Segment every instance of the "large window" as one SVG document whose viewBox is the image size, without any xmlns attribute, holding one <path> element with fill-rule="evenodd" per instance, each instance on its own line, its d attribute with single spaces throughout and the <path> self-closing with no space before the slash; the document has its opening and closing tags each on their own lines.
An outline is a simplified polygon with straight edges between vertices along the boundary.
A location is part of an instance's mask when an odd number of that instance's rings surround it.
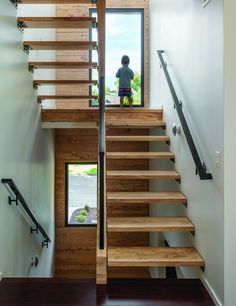
<svg viewBox="0 0 236 306">
<path fill-rule="evenodd" d="M 66 196 L 65 203 L 66 201 L 66 210 L 65 219 L 66 226 L 93 226 L 97 224 L 97 163 L 66 163 L 65 171 L 66 179 L 66 188 L 65 192 Z"/>
<path fill-rule="evenodd" d="M 143 36 L 144 34 L 143 9 L 107 9 L 106 18 L 106 106 L 119 106 L 118 87 L 118 80 L 116 77 L 116 72 L 121 66 L 121 59 L 123 55 L 128 55 L 130 58 L 130 68 L 134 71 L 135 75 L 134 79 L 131 84 L 134 106 L 143 106 L 144 95 L 143 91 L 144 87 L 144 41 Z M 91 37 L 93 41 L 97 41 L 97 30 L 93 29 L 91 33 Z M 93 51 L 91 56 L 93 61 L 97 61 L 97 52 Z M 94 17 L 98 16 L 96 10 L 91 10 L 91 15 Z M 95 80 L 98 77 L 94 71 L 92 76 Z M 97 105 L 97 101 L 92 101 L 91 105 L 93 106 Z M 97 94 L 97 89 L 94 88 L 92 93 Z M 127 104 L 128 100 L 124 103 Z"/>
</svg>

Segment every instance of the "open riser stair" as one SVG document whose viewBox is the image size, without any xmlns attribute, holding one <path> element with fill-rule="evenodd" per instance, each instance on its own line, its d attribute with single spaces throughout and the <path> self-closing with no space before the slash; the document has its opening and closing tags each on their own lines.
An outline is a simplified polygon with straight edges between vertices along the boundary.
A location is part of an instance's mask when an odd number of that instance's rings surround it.
<svg viewBox="0 0 236 306">
<path fill-rule="evenodd" d="M 56 29 L 56 40 L 23 40 L 23 50 L 28 54 L 35 51 L 54 51 L 56 54 L 56 61 L 52 62 L 44 60 L 42 55 L 42 61 L 33 62 L 29 62 L 29 71 L 33 72 L 37 69 L 55 69 L 56 73 L 56 79 L 37 80 L 36 78 L 33 82 L 33 88 L 38 89 L 45 86 L 54 86 L 56 93 L 47 95 L 38 95 L 37 102 L 42 103 L 48 100 L 54 100 L 56 106 L 73 103 L 79 106 L 89 104 L 89 101 L 94 101 L 98 100 L 98 94 L 92 94 L 92 90 L 98 92 L 98 79 L 92 79 L 92 70 L 99 70 L 98 63 L 90 61 L 89 52 L 93 50 L 98 51 L 98 43 L 90 39 L 89 31 L 92 29 L 99 29 L 98 18 L 90 17 L 88 9 L 97 7 L 97 1 L 89 0 L 11 0 L 16 7 L 19 3 L 24 5 L 31 4 L 53 4 L 58 5 L 57 12 L 59 11 L 58 7 L 65 5 L 70 10 L 71 5 L 80 5 L 82 9 L 79 16 L 68 13 L 61 16 L 58 12 L 56 17 L 47 16 L 37 17 L 30 16 L 17 18 L 17 26 L 23 32 L 29 30 L 52 29 Z M 64 33 L 69 30 L 78 32 L 78 39 L 70 39 L 70 33 L 64 36 Z M 69 54 L 71 54 L 82 59 L 77 61 L 71 60 Z M 87 10 L 88 16 L 85 16 L 84 11 Z M 83 5 L 87 9 L 83 10 Z M 63 35 L 63 40 L 59 37 Z M 62 52 L 67 52 L 66 56 Z M 74 73 L 69 72 L 73 69 Z"/>
<path fill-rule="evenodd" d="M 42 50 L 56 51 L 56 61 L 29 61 L 28 68 L 32 73 L 38 69 L 56 69 L 56 80 L 34 80 L 32 86 L 36 89 L 46 86 L 56 86 L 56 93 L 52 95 L 38 95 L 37 99 L 38 103 L 42 103 L 46 100 L 55 100 L 58 108 L 49 110 L 42 110 L 42 123 L 55 123 L 54 129 L 57 123 L 69 124 L 80 123 L 82 128 L 92 128 L 99 131 L 98 182 L 98 193 L 97 256 L 97 284 L 106 284 L 109 279 L 115 277 L 146 278 L 150 277 L 149 267 L 180 267 L 185 266 L 204 268 L 204 260 L 193 246 L 181 247 L 177 245 L 169 247 L 150 247 L 149 233 L 179 233 L 180 235 L 195 234 L 195 226 L 187 216 L 171 216 L 167 217 L 155 216 L 150 216 L 150 206 L 160 204 L 182 206 L 188 204 L 188 198 L 180 191 L 181 174 L 174 170 L 164 169 L 150 170 L 151 161 L 167 161 L 174 166 L 176 157 L 174 152 L 170 151 L 170 138 L 166 133 L 166 123 L 163 119 L 163 110 L 142 108 L 138 109 L 105 109 L 105 0 L 13 0 L 13 5 L 42 4 L 69 4 L 85 5 L 87 9 L 79 11 L 78 16 L 74 16 L 74 9 L 66 9 L 66 16 L 61 16 L 60 10 L 57 17 L 18 17 L 17 22 L 18 28 L 22 31 L 29 29 L 57 29 L 57 40 L 23 41 L 22 48 L 26 53 Z M 149 190 L 149 180 L 171 180 L 176 182 L 177 190 L 153 192 Z M 155 142 L 165 144 L 165 150 L 155 151 L 150 151 L 150 144 Z M 79 103 L 86 100 L 83 108 L 78 107 L 67 109 L 66 103 L 73 102 Z M 98 42 L 92 41 L 88 32 L 92 29 L 98 29 Z M 88 15 L 88 7 L 98 8 L 98 18 L 93 18 Z M 98 63 L 90 61 L 89 52 L 93 50 L 98 51 Z M 99 100 L 99 109 L 89 109 L 89 100 Z M 68 33 L 69 29 L 80 31 L 77 40 L 72 39 Z M 92 79 L 92 69 L 98 70 L 98 79 Z M 153 128 L 159 132 L 155 134 L 150 132 Z M 58 99 L 64 101 L 57 104 Z M 97 90 L 92 90 L 93 85 Z M 65 87 L 68 88 L 65 95 Z"/>
<path fill-rule="evenodd" d="M 165 133 L 165 124 L 162 110 L 154 110 L 151 116 L 151 110 L 143 111 L 143 116 L 128 119 L 131 110 L 124 110 L 122 115 L 118 110 L 116 120 L 106 118 L 107 132 L 106 136 L 107 148 L 107 169 L 106 173 L 107 181 L 107 215 L 108 249 L 107 253 L 108 267 L 108 279 L 116 274 L 118 270 L 120 274 L 128 268 L 132 276 L 135 277 L 135 270 L 150 274 L 148 268 L 153 267 L 180 267 L 184 266 L 199 267 L 204 267 L 204 260 L 194 247 L 181 247 L 177 245 L 172 247 L 150 247 L 149 233 L 178 233 L 182 235 L 189 233 L 194 236 L 195 226 L 187 216 L 178 217 L 174 216 L 167 217 L 149 216 L 149 205 L 164 204 L 187 205 L 187 197 L 179 190 L 181 179 L 181 174 L 174 170 L 149 170 L 149 160 L 166 160 L 174 166 L 175 156 L 169 149 L 170 139 Z M 149 191 L 149 180 L 171 180 L 176 182 L 176 191 L 153 192 Z M 164 151 L 151 152 L 149 145 L 154 142 L 164 143 Z M 158 131 L 157 136 L 150 130 L 154 128 Z"/>
</svg>

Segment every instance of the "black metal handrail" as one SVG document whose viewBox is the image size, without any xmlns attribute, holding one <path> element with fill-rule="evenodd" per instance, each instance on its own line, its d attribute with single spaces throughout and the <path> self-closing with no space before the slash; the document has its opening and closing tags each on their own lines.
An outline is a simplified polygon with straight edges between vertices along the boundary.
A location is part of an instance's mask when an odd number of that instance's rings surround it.
<svg viewBox="0 0 236 306">
<path fill-rule="evenodd" d="M 106 246 L 106 190 L 106 178 L 105 174 L 106 170 L 106 141 L 105 136 L 106 132 L 105 121 L 105 34 L 106 20 L 105 16 L 106 12 L 106 0 L 97 0 L 98 20 L 98 49 L 99 71 L 99 133 L 98 137 L 99 145 L 99 182 L 98 186 L 99 202 L 99 246 L 100 250 L 104 250 Z"/>
<path fill-rule="evenodd" d="M 100 76 L 99 81 L 99 170 L 99 195 L 100 211 L 99 209 L 100 217 L 99 225 L 100 223 L 100 236 L 99 243 L 100 249 L 104 249 L 105 245 L 105 237 L 104 239 L 105 231 L 105 201 L 106 197 L 105 186 L 105 166 L 106 158 L 105 154 L 106 150 L 105 141 L 105 135 L 106 131 L 105 126 L 105 78 Z"/>
<path fill-rule="evenodd" d="M 181 123 L 186 139 L 196 166 L 196 173 L 200 175 L 199 176 L 201 180 L 212 180 L 213 178 L 211 173 L 207 173 L 205 164 L 201 162 L 199 155 L 194 142 L 190 131 L 186 120 L 182 110 L 182 104 L 179 100 L 168 72 L 167 66 L 163 58 L 163 55 L 161 55 L 165 52 L 162 50 L 157 50 L 158 55 L 160 59 L 161 65 L 165 74 L 169 88 L 171 92 L 172 98 L 173 98 L 175 107 Z"/>
<path fill-rule="evenodd" d="M 35 227 L 36 228 L 31 227 L 31 233 L 40 233 L 44 239 L 42 242 L 42 247 L 46 246 L 47 247 L 48 247 L 48 243 L 52 241 L 50 239 L 43 228 L 40 224 L 35 216 L 27 204 L 25 200 L 12 179 L 2 179 L 1 181 L 5 186 L 11 196 L 8 197 L 8 203 L 11 205 L 12 202 L 15 202 L 17 206 L 20 203 L 22 207 L 27 214 L 30 218 Z M 15 199 L 12 198 L 12 196 L 15 196 Z"/>
</svg>

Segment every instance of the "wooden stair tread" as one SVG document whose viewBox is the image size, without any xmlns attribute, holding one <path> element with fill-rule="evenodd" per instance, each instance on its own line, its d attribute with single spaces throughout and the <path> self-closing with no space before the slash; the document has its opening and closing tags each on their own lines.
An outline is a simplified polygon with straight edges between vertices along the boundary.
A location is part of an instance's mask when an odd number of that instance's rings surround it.
<svg viewBox="0 0 236 306">
<path fill-rule="evenodd" d="M 122 127 L 142 128 L 160 127 L 165 127 L 166 125 L 166 123 L 162 121 L 152 122 L 139 122 L 141 121 L 134 122 L 136 121 L 130 122 L 117 122 L 119 121 L 112 122 L 108 122 L 110 121 L 106 122 L 106 126 L 109 128 L 124 128 Z"/>
<path fill-rule="evenodd" d="M 180 192 L 108 192 L 107 195 L 107 200 L 109 204 L 116 203 L 130 204 L 135 203 L 135 204 L 142 203 L 180 203 L 184 204 L 188 202 L 185 196 Z"/>
<path fill-rule="evenodd" d="M 106 136 L 106 140 L 109 141 L 120 141 L 124 142 L 137 141 L 147 141 L 151 142 L 153 141 L 162 142 L 160 141 L 166 142 L 170 141 L 170 137 L 166 136 L 152 136 L 148 135 L 140 136 L 127 136 L 123 135 L 125 136 Z"/>
<path fill-rule="evenodd" d="M 97 112 L 98 114 L 99 110 L 98 107 L 92 107 L 94 108 L 84 109 L 78 109 L 74 108 L 70 109 L 65 108 L 63 109 L 59 109 L 56 111 L 61 112 L 73 112 L 71 113 L 78 112 Z M 109 113 L 115 113 L 117 112 L 116 109 L 112 108 L 107 108 L 105 109 L 106 115 Z M 139 109 L 139 110 L 141 114 L 141 109 Z M 143 112 L 146 112 L 144 109 Z M 54 111 L 56 110 L 52 110 L 50 111 Z M 136 114 L 136 111 L 135 112 Z"/>
<path fill-rule="evenodd" d="M 98 96 L 86 95 L 82 95 L 78 96 L 74 95 L 69 96 L 59 95 L 42 95 L 38 96 L 38 102 L 41 102 L 43 100 L 79 100 L 83 99 L 88 100 L 94 99 L 94 100 L 98 99 Z"/>
<path fill-rule="evenodd" d="M 91 0 L 21 0 L 21 2 L 19 3 L 26 4 L 91 4 L 94 2 Z"/>
<path fill-rule="evenodd" d="M 122 267 L 134 267 L 138 266 L 142 267 L 163 266 L 185 266 L 204 267 L 204 260 L 195 248 L 189 247 L 173 247 L 165 248 L 143 247 L 109 247 L 108 250 L 108 266 L 111 267 L 119 266 Z"/>
<path fill-rule="evenodd" d="M 186 217 L 112 217 L 108 217 L 108 232 L 175 232 L 179 231 L 188 232 L 194 232 L 194 226 L 190 220 Z"/>
<path fill-rule="evenodd" d="M 95 80 L 34 80 L 33 83 L 34 86 L 47 85 L 74 85 L 78 84 L 85 85 L 96 85 L 99 83 Z"/>
<path fill-rule="evenodd" d="M 174 159 L 175 157 L 175 155 L 173 153 L 169 152 L 108 152 L 106 153 L 107 159 Z"/>
<path fill-rule="evenodd" d="M 134 108 L 136 107 L 131 108 L 127 107 L 128 108 L 122 108 L 124 109 L 117 107 L 119 108 L 106 108 L 105 112 L 108 113 L 110 112 L 113 113 L 127 114 L 132 113 L 158 113 L 163 114 L 163 109 L 161 108 L 148 108 L 142 107 Z"/>
<path fill-rule="evenodd" d="M 92 17 L 21 17 L 17 18 L 18 25 L 19 25 L 23 28 L 58 28 L 56 29 L 63 28 L 92 28 L 96 27 L 96 18 Z"/>
<path fill-rule="evenodd" d="M 30 48 L 28 49 L 30 50 L 92 50 L 97 49 L 97 44 L 96 42 L 84 41 L 24 41 L 23 46 L 24 44 L 24 49 Z"/>
<path fill-rule="evenodd" d="M 108 170 L 107 173 L 107 178 L 114 179 L 171 179 L 180 180 L 180 175 L 178 172 L 174 171 L 164 171 L 144 170 L 124 170 L 126 171 L 118 170 Z"/>
<path fill-rule="evenodd" d="M 30 67 L 28 68 L 41 69 L 94 69 L 98 68 L 98 66 L 96 62 L 29 62 L 28 66 Z"/>
</svg>

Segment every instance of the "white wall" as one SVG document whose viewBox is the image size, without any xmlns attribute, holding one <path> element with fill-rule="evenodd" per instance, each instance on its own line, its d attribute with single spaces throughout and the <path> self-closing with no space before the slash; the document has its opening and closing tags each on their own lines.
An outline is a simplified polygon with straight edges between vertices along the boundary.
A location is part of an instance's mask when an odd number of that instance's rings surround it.
<svg viewBox="0 0 236 306">
<path fill-rule="evenodd" d="M 224 143 L 223 73 L 223 0 L 212 0 L 204 9 L 202 5 L 203 1 L 197 0 L 151 0 L 150 48 L 151 52 L 151 108 L 163 104 L 165 118 L 167 125 L 167 134 L 171 135 L 171 149 L 176 155 L 176 169 L 180 172 L 182 179 L 180 188 L 188 199 L 188 208 L 181 208 L 171 205 L 152 209 L 152 214 L 179 215 L 187 214 L 196 226 L 196 235 L 194 239 L 188 234 L 165 235 L 171 245 L 194 245 L 205 259 L 206 265 L 205 273 L 201 276 L 200 269 L 182 269 L 183 274 L 187 277 L 200 277 L 208 284 L 219 303 L 223 302 L 224 274 L 224 218 L 223 195 L 224 188 L 223 163 L 221 168 L 217 168 L 215 162 L 215 151 L 221 151 L 223 161 Z M 202 181 L 195 174 L 195 166 L 184 136 L 172 137 L 171 127 L 174 122 L 179 123 L 178 119 L 163 71 L 159 67 L 160 63 L 156 52 L 157 48 L 166 50 L 166 59 L 171 76 L 179 98 L 183 103 L 183 110 L 196 145 L 202 159 L 213 176 L 213 181 Z M 155 190 L 162 188 L 162 184 L 153 181 L 150 189 Z M 177 190 L 179 186 L 170 183 L 165 189 Z M 158 167 L 156 163 L 151 163 L 152 168 Z"/>
<path fill-rule="evenodd" d="M 41 247 L 41 241 L 38 236 L 30 234 L 30 227 L 14 205 L 10 206 L 7 203 L 8 194 L 4 186 L 0 184 L 0 270 L 4 276 L 50 276 L 53 272 L 54 248 L 54 138 L 52 132 L 41 129 L 40 107 L 36 101 L 36 92 L 32 87 L 33 74 L 28 71 L 28 56 L 22 50 L 22 35 L 16 26 L 16 11 L 10 1 L 5 0 L 0 3 L 0 99 L 1 103 L 0 120 L 0 178 L 13 178 L 29 205 L 52 240 L 48 249 Z M 39 268 L 30 268 L 30 260 L 35 254 L 39 255 Z"/>
<path fill-rule="evenodd" d="M 236 229 L 236 224 L 235 220 L 236 212 L 235 198 L 236 180 L 236 165 L 235 161 L 236 139 L 235 135 L 236 127 L 236 122 L 235 118 L 236 112 L 236 93 L 235 89 L 236 79 L 235 75 L 236 59 L 235 55 L 236 53 L 236 39 L 235 35 L 236 21 L 235 17 L 236 3 L 232 0 L 224 0 L 224 23 L 225 27 L 224 36 L 224 45 L 225 49 L 224 60 L 225 68 L 224 72 L 225 94 L 224 108 L 225 112 L 225 143 L 224 141 L 225 149 L 225 306 L 232 306 L 236 305 L 236 292 L 235 288 L 236 276 L 236 241 L 235 237 Z"/>
</svg>

